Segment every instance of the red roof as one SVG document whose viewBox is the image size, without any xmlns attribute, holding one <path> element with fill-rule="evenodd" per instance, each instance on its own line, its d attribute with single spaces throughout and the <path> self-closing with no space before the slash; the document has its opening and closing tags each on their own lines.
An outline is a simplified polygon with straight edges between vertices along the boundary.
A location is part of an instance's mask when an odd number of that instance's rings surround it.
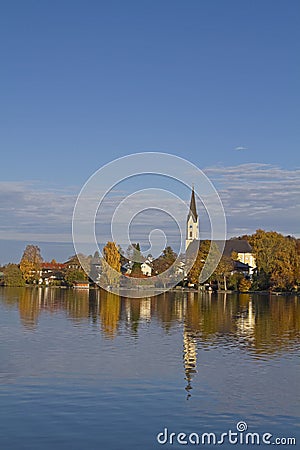
<svg viewBox="0 0 300 450">
<path fill-rule="evenodd" d="M 64 263 L 58 263 L 44 262 L 41 264 L 41 268 L 44 269 L 50 269 L 57 270 L 66 268 Z"/>
</svg>

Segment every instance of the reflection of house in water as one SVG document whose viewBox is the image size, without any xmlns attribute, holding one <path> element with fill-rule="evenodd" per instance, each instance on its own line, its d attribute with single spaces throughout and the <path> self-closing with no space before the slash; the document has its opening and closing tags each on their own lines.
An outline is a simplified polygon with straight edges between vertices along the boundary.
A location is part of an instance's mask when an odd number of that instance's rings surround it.
<svg viewBox="0 0 300 450">
<path fill-rule="evenodd" d="M 248 305 L 248 309 L 239 313 L 239 317 L 237 317 L 236 324 L 237 329 L 236 332 L 238 338 L 241 338 L 251 346 L 254 345 L 255 337 L 255 315 L 253 311 L 253 305 L 250 297 Z"/>
<path fill-rule="evenodd" d="M 149 297 L 140 300 L 140 317 L 142 320 L 149 321 L 151 320 L 151 298 Z"/>
</svg>

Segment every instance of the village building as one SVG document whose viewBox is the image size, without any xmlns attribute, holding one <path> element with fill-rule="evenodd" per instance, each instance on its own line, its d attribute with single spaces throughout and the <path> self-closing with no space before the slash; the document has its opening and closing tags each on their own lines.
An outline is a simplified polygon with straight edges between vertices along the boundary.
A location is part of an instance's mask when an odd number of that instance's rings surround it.
<svg viewBox="0 0 300 450">
<path fill-rule="evenodd" d="M 39 271 L 39 284 L 42 284 L 48 286 L 52 284 L 55 284 L 55 282 L 59 282 L 63 280 L 64 276 L 65 264 L 61 263 L 51 262 L 43 262 Z"/>
<path fill-rule="evenodd" d="M 254 257 L 251 246 L 247 240 L 240 238 L 232 238 L 225 241 L 214 241 L 224 256 L 232 258 L 234 255 L 234 272 L 239 272 L 244 274 L 244 276 L 252 276 L 256 267 L 255 257 Z M 186 225 L 186 258 L 195 257 L 198 251 L 200 245 L 199 234 L 199 217 L 197 213 L 196 202 L 194 188 L 192 190 L 189 210 Z"/>
</svg>

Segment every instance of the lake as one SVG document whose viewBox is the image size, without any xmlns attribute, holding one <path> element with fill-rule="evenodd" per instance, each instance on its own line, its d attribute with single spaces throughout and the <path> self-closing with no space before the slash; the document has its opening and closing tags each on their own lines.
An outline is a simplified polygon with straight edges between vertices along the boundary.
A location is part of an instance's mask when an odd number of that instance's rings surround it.
<svg viewBox="0 0 300 450">
<path fill-rule="evenodd" d="M 222 449 L 245 448 L 246 433 L 257 433 L 252 439 L 259 439 L 261 449 L 278 439 L 297 438 L 298 444 L 290 447 L 300 448 L 299 423 L 299 350 L 300 312 L 299 297 L 291 296 L 173 292 L 150 298 L 136 299 L 122 298 L 106 292 L 51 288 L 6 288 L 0 287 L 0 448 L 8 450 L 38 449 L 134 450 L 168 448 L 201 447 L 206 442 L 205 448 L 216 447 L 213 443 L 214 435 Z"/>
</svg>

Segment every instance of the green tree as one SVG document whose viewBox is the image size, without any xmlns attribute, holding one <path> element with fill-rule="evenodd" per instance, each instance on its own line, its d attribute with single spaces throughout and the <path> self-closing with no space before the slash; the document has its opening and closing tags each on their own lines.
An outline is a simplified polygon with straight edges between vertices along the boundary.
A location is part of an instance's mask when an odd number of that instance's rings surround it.
<svg viewBox="0 0 300 450">
<path fill-rule="evenodd" d="M 68 286 L 73 286 L 76 281 L 85 281 L 87 280 L 87 276 L 85 272 L 81 269 L 72 268 L 68 268 L 65 273 L 64 278 L 64 279 Z"/>
<path fill-rule="evenodd" d="M 8 264 L 4 269 L 4 282 L 5 286 L 16 287 L 20 286 L 24 286 L 25 284 L 24 277 L 23 279 L 22 273 L 18 265 L 16 264 Z"/>
<path fill-rule="evenodd" d="M 236 291 L 240 288 L 239 287 L 240 281 L 244 278 L 243 274 L 238 272 L 235 272 L 231 275 L 230 276 L 228 281 L 228 285 L 229 289 Z"/>
</svg>

